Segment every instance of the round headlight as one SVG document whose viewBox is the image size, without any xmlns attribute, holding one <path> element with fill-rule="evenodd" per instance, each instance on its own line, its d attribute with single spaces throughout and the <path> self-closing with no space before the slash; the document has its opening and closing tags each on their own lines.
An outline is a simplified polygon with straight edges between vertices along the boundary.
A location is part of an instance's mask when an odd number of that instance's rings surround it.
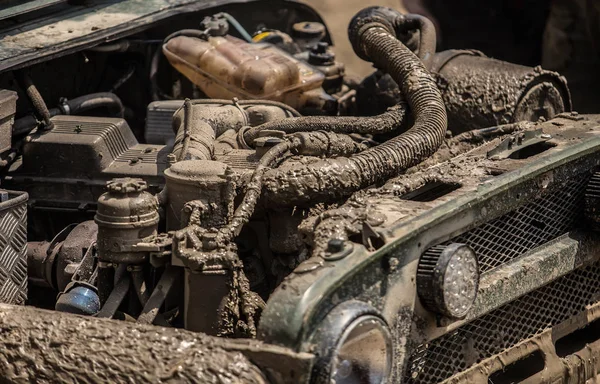
<svg viewBox="0 0 600 384">
<path fill-rule="evenodd" d="M 479 267 L 476 254 L 468 245 L 455 243 L 445 246 L 441 245 L 430 248 L 420 258 L 417 273 L 417 290 L 423 304 L 430 310 L 451 318 L 458 319 L 465 317 L 474 304 L 479 286 Z"/>
<path fill-rule="evenodd" d="M 392 363 L 392 355 L 391 336 L 382 320 L 373 316 L 365 316 L 358 319 L 347 328 L 335 351 L 335 356 L 333 361 L 331 383 L 341 384 L 362 383 L 384 383 L 389 374 Z"/>
<path fill-rule="evenodd" d="M 372 307 L 360 302 L 352 301 L 341 304 L 332 310 L 319 327 L 313 342 L 317 344 L 319 359 L 316 364 L 312 382 L 321 384 L 351 384 L 358 383 L 373 384 L 386 383 L 390 377 L 393 361 L 393 348 L 391 335 L 387 325 Z"/>
</svg>

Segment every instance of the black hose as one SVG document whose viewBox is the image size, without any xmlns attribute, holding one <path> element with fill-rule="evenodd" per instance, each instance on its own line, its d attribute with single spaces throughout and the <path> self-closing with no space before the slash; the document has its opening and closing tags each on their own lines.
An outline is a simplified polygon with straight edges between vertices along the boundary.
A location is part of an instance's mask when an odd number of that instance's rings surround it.
<svg viewBox="0 0 600 384">
<path fill-rule="evenodd" d="M 321 160 L 317 162 L 268 172 L 264 179 L 265 194 L 269 202 L 285 206 L 337 199 L 349 195 L 355 191 L 384 181 L 399 174 L 404 170 L 422 161 L 434 153 L 444 140 L 447 124 L 445 107 L 435 81 L 419 59 L 406 46 L 396 39 L 396 20 L 403 15 L 389 8 L 381 7 L 372 7 L 359 12 L 350 23 L 349 36 L 355 51 L 362 58 L 370 61 L 389 74 L 400 85 L 414 116 L 414 125 L 406 132 L 380 145 L 353 156 Z"/>
<path fill-rule="evenodd" d="M 23 88 L 25 88 L 26 93 L 32 104 L 36 115 L 39 118 L 44 121 L 43 128 L 45 130 L 51 130 L 54 125 L 51 119 L 51 115 L 43 98 L 39 92 L 37 88 L 28 74 L 23 71 L 19 71 L 21 72 L 17 72 L 17 77 Z M 37 121 L 35 123 L 37 126 Z"/>
<path fill-rule="evenodd" d="M 112 93 L 106 92 L 101 92 L 82 96 L 66 101 L 58 108 L 53 108 L 48 110 L 49 118 L 59 115 L 77 115 L 95 109 L 102 108 L 106 108 L 111 116 L 123 118 L 124 114 L 124 107 L 119 97 Z M 35 128 L 38 124 L 37 119 L 33 116 L 26 116 L 15 120 L 13 127 L 13 135 L 16 136 L 27 134 Z"/>
<path fill-rule="evenodd" d="M 101 92 L 82 96 L 69 100 L 65 101 L 60 107 L 64 114 L 74 114 L 74 115 L 86 112 L 92 110 L 102 108 L 108 109 L 109 115 L 114 117 L 123 118 L 124 116 L 124 107 L 120 99 L 116 94 L 108 92 Z"/>
</svg>

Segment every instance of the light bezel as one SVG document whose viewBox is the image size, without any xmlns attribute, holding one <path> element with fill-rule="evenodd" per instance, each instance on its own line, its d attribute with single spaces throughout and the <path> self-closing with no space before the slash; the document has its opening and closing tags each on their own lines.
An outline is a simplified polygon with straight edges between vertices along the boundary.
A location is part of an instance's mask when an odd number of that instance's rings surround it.
<svg viewBox="0 0 600 384">
<path fill-rule="evenodd" d="M 478 259 L 476 253 L 469 245 L 461 243 L 451 243 L 453 244 L 435 246 L 430 248 L 422 255 L 418 269 L 417 276 L 418 293 L 422 303 L 426 308 L 432 311 L 451 319 L 464 319 L 472 309 L 476 301 L 479 287 L 480 277 L 480 272 Z M 461 311 L 455 311 L 448 304 L 446 300 L 448 269 L 452 261 L 459 252 L 464 253 L 466 250 L 475 266 L 475 278 L 471 283 L 473 288 L 471 302 Z"/>
<path fill-rule="evenodd" d="M 358 318 L 348 325 L 342 334 L 335 349 L 331 359 L 332 363 L 330 375 L 330 382 L 334 384 L 334 378 L 337 373 L 334 364 L 339 362 L 337 360 L 342 348 L 348 339 L 348 338 L 357 327 L 366 322 L 373 322 L 378 324 L 386 345 L 385 346 L 387 354 L 387 359 L 386 363 L 387 367 L 386 371 L 382 377 L 381 383 L 385 383 L 389 378 L 393 364 L 393 352 L 392 337 L 387 325 L 379 316 L 367 315 Z"/>
<path fill-rule="evenodd" d="M 317 355 L 310 380 L 312 384 L 331 384 L 334 376 L 340 350 L 351 334 L 357 327 L 366 322 L 376 322 L 378 329 L 383 330 L 380 334 L 384 336 L 386 355 L 386 368 L 381 382 L 384 383 L 389 380 L 393 367 L 394 346 L 392 334 L 387 323 L 377 310 L 368 304 L 357 300 L 350 300 L 342 303 L 333 308 L 324 318 L 314 330 L 312 335 L 304 344 L 303 350 Z"/>
</svg>

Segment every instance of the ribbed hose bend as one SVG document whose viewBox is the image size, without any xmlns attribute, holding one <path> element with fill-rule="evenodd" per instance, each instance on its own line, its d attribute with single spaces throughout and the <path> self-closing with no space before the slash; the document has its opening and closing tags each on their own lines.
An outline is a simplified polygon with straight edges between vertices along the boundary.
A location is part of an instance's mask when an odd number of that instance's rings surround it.
<svg viewBox="0 0 600 384">
<path fill-rule="evenodd" d="M 372 7 L 359 12 L 352 21 L 349 28 L 349 35 L 355 51 L 361 57 L 372 62 L 390 75 L 399 84 L 414 115 L 414 125 L 406 132 L 380 145 L 348 158 L 326 159 L 310 164 L 278 169 L 268 172 L 264 181 L 265 195 L 269 202 L 287 206 L 329 200 L 347 196 L 355 191 L 384 181 L 417 164 L 434 153 L 443 141 L 447 126 L 447 118 L 444 104 L 439 91 L 432 77 L 418 58 L 395 37 L 394 22 L 401 14 L 396 11 L 383 7 Z"/>
<path fill-rule="evenodd" d="M 382 134 L 392 132 L 399 129 L 405 120 L 406 112 L 406 104 L 402 103 L 388 109 L 387 111 L 377 116 L 368 117 L 348 116 L 341 116 L 337 117 L 327 116 L 312 116 L 294 117 L 276 121 L 268 122 L 249 129 L 244 133 L 244 141 L 251 145 L 259 135 L 261 131 L 270 130 L 275 130 L 282 131 L 288 134 L 300 132 L 308 132 L 325 131 L 343 134 L 357 133 L 364 134 Z"/>
</svg>

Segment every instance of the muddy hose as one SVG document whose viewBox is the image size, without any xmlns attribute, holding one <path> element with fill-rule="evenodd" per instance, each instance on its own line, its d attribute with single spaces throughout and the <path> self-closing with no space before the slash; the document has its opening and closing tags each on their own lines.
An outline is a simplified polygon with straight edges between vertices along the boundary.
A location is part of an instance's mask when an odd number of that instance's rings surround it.
<svg viewBox="0 0 600 384">
<path fill-rule="evenodd" d="M 445 107 L 435 81 L 421 62 L 403 43 L 396 39 L 395 23 L 402 15 L 396 11 L 383 7 L 372 7 L 359 12 L 349 24 L 349 36 L 355 51 L 362 58 L 370 61 L 387 73 L 400 85 L 414 116 L 414 125 L 406 132 L 380 145 L 353 156 L 321 160 L 315 163 L 285 168 L 280 168 L 267 173 L 264 178 L 265 194 L 268 202 L 286 206 L 336 199 L 349 195 L 355 191 L 380 183 L 419 163 L 434 153 L 442 143 L 445 136 L 447 121 Z"/>
<path fill-rule="evenodd" d="M 17 73 L 17 77 L 19 81 L 21 86 L 25 89 L 26 93 L 32 104 L 37 117 L 43 120 L 44 124 L 43 129 L 46 130 L 50 130 L 55 126 L 51 120 L 51 115 L 43 98 L 35 85 L 29 75 L 25 72 L 22 71 Z"/>
<path fill-rule="evenodd" d="M 262 130 L 278 130 L 286 133 L 324 131 L 348 134 L 352 133 L 367 134 L 381 134 L 395 131 L 401 126 L 405 119 L 406 111 L 406 104 L 400 103 L 382 114 L 371 117 L 324 117 L 314 116 L 288 119 L 268 123 L 248 129 L 243 136 L 246 143 L 251 145 Z M 378 13 L 384 13 L 395 36 L 414 30 L 419 30 L 419 42 L 417 48 L 417 54 L 427 69 L 431 68 L 436 49 L 436 32 L 433 23 L 428 19 L 420 15 L 404 15 L 388 8 L 378 7 Z M 371 8 L 364 10 L 373 14 Z"/>
<path fill-rule="evenodd" d="M 248 129 L 243 136 L 245 143 L 251 145 L 259 135 L 261 131 L 268 130 L 273 130 L 282 131 L 288 134 L 299 132 L 305 132 L 326 131 L 336 133 L 348 134 L 352 133 L 369 134 L 381 134 L 391 132 L 396 130 L 401 126 L 405 119 L 406 113 L 406 104 L 399 104 L 389 109 L 385 112 L 377 116 L 369 117 L 358 117 L 344 116 L 340 117 L 324 116 L 310 116 L 291 118 L 266 123 Z"/>
<path fill-rule="evenodd" d="M 432 22 L 424 16 L 413 14 L 403 15 L 395 16 L 394 21 L 394 28 L 397 36 L 408 31 L 416 29 L 418 30 L 420 35 L 417 50 L 417 55 L 421 60 L 427 69 L 431 69 L 436 51 L 437 38 L 435 28 Z"/>
<path fill-rule="evenodd" d="M 215 150 L 215 139 L 231 128 L 241 127 L 248 124 L 248 113 L 241 107 L 256 105 L 278 107 L 291 116 L 300 116 L 297 111 L 282 103 L 272 101 L 254 100 L 220 100 L 216 99 L 200 100 L 188 100 L 174 114 L 173 124 L 176 136 L 172 154 L 173 153 L 178 161 L 185 160 L 212 160 Z M 196 105 L 214 105 L 217 107 L 210 109 L 203 109 L 199 110 L 192 107 Z"/>
<path fill-rule="evenodd" d="M 276 145 L 265 153 L 261 158 L 258 163 L 245 190 L 245 194 L 241 202 L 235 211 L 228 225 L 219 230 L 216 240 L 217 244 L 225 245 L 230 243 L 240 232 L 243 226 L 250 220 L 262 191 L 263 183 L 263 178 L 267 170 L 268 170 L 282 160 L 286 153 L 301 146 L 302 142 L 300 138 L 293 137 Z"/>
</svg>

